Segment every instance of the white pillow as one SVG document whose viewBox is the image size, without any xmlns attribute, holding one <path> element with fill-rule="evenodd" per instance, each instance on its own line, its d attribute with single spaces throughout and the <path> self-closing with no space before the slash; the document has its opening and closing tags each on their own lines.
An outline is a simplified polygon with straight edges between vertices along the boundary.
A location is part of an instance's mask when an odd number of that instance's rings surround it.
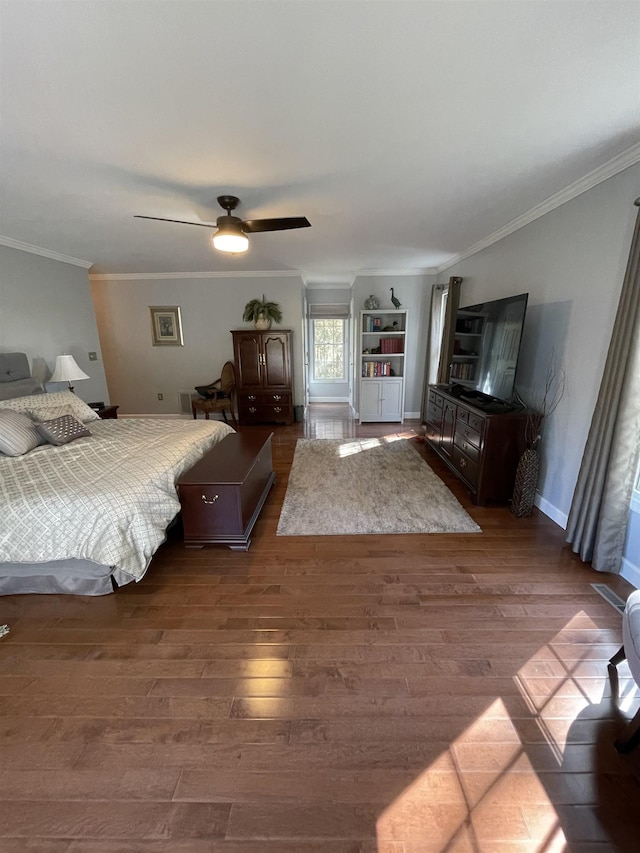
<svg viewBox="0 0 640 853">
<path fill-rule="evenodd" d="M 0 401 L 0 408 L 6 408 L 26 414 L 31 411 L 38 411 L 45 408 L 57 408 L 65 406 L 69 408 L 70 412 L 82 422 L 86 422 L 99 419 L 99 415 L 82 400 L 69 390 L 46 394 L 32 395 Z"/>
<path fill-rule="evenodd" d="M 41 444 L 45 443 L 44 437 L 37 430 L 34 423 L 24 414 L 8 409 L 0 409 L 0 454 L 14 457 L 23 455 Z"/>
<path fill-rule="evenodd" d="M 30 409 L 26 412 L 34 421 L 41 421 L 52 420 L 67 415 L 71 415 L 75 417 L 74 411 L 70 405 L 66 404 L 65 405 L 59 406 L 43 405 L 36 408 L 35 407 Z"/>
</svg>

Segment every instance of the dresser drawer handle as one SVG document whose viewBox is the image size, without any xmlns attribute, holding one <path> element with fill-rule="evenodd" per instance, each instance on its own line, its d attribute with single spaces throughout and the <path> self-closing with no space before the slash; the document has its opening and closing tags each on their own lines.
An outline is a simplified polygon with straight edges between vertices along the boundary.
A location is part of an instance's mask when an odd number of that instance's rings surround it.
<svg viewBox="0 0 640 853">
<path fill-rule="evenodd" d="M 273 395 L 272 397 L 274 401 L 279 401 L 282 399 L 281 395 Z"/>
<path fill-rule="evenodd" d="M 461 468 L 465 468 L 466 466 L 466 460 L 462 459 L 459 459 L 459 467 Z"/>
<path fill-rule="evenodd" d="M 257 409 L 256 407 L 249 407 L 249 412 L 253 414 L 254 413 L 258 410 Z"/>
<path fill-rule="evenodd" d="M 247 399 L 252 401 L 256 400 L 256 396 L 254 395 L 248 395 Z"/>
<path fill-rule="evenodd" d="M 274 412 L 281 412 L 282 410 L 282 408 L 278 406 L 275 406 L 274 408 Z"/>
<path fill-rule="evenodd" d="M 469 450 L 470 449 L 470 445 L 465 442 L 462 442 L 462 448 L 465 452 Z"/>
<path fill-rule="evenodd" d="M 207 499 L 206 495 L 201 495 L 201 500 L 202 498 L 203 503 L 210 505 L 215 503 L 218 499 L 220 495 L 215 495 L 212 500 Z"/>
</svg>

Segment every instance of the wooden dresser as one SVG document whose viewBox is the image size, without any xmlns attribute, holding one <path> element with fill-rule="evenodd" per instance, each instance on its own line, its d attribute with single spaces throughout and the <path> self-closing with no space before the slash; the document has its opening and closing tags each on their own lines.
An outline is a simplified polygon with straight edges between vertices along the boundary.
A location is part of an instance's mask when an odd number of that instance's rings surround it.
<svg viewBox="0 0 640 853">
<path fill-rule="evenodd" d="M 243 330 L 232 331 L 236 377 L 236 389 L 240 424 L 274 423 L 293 424 L 293 401 L 292 330 L 264 331 Z"/>
<path fill-rule="evenodd" d="M 511 499 L 518 462 L 526 446 L 525 439 L 526 412 L 487 412 L 466 401 L 462 401 L 439 386 L 433 385 L 428 388 L 426 423 L 426 440 L 432 448 L 470 489 L 472 499 L 476 504 L 505 503 Z"/>
<path fill-rule="evenodd" d="M 234 550 L 248 550 L 252 530 L 275 479 L 272 463 L 271 432 L 259 430 L 228 435 L 218 443 L 198 462 L 178 479 L 177 485 L 181 506 L 185 546 L 190 547 L 201 547 L 205 544 L 223 544 Z"/>
</svg>

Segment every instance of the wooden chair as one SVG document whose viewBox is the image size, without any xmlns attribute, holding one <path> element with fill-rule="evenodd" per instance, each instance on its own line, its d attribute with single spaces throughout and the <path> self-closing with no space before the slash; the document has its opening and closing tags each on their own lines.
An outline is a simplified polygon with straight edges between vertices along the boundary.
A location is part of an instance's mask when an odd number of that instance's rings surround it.
<svg viewBox="0 0 640 853">
<path fill-rule="evenodd" d="M 230 412 L 234 427 L 238 429 L 234 409 L 235 391 L 236 385 L 234 363 L 229 361 L 224 364 L 220 377 L 208 385 L 202 386 L 194 386 L 201 398 L 192 400 L 192 410 L 193 418 L 196 419 L 198 410 L 202 412 L 207 420 L 211 412 L 221 412 L 225 421 L 228 422 L 226 413 Z"/>
</svg>

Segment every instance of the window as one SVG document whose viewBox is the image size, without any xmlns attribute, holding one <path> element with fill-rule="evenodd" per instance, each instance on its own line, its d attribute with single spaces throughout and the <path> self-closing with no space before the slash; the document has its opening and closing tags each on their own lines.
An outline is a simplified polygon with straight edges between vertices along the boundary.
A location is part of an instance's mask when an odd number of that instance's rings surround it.
<svg viewBox="0 0 640 853">
<path fill-rule="evenodd" d="M 313 346 L 313 381 L 345 381 L 345 319 L 313 319 L 312 324 Z"/>
</svg>

